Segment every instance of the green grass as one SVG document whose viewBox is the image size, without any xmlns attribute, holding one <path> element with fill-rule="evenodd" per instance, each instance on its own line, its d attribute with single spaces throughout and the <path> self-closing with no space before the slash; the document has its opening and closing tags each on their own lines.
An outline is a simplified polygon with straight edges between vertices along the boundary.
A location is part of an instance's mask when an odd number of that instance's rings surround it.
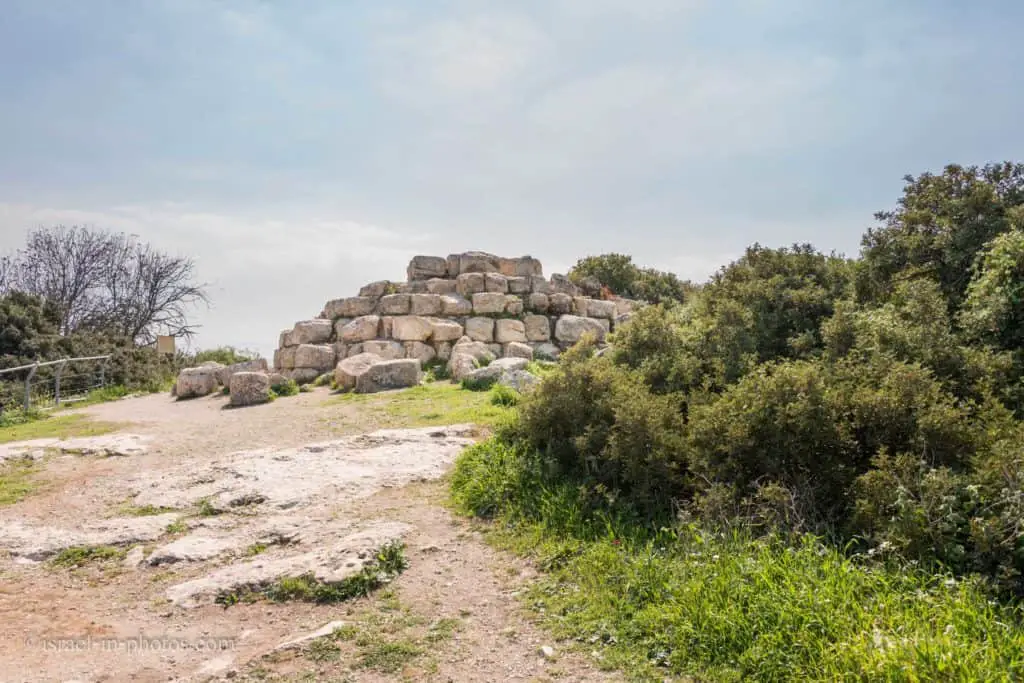
<svg viewBox="0 0 1024 683">
<path fill-rule="evenodd" d="M 49 561 L 52 566 L 67 568 L 77 568 L 93 563 L 120 560 L 126 556 L 126 549 L 112 546 L 72 546 L 61 551 Z"/>
<path fill-rule="evenodd" d="M 296 395 L 300 393 L 299 385 L 293 379 L 286 379 L 285 382 L 271 386 L 271 394 L 278 397 L 288 397 Z"/>
<path fill-rule="evenodd" d="M 155 516 L 177 511 L 173 508 L 149 505 L 138 506 L 127 504 L 118 509 L 119 514 L 125 516 L 141 517 L 146 516 Z"/>
<path fill-rule="evenodd" d="M 10 460 L 0 465 L 0 506 L 10 505 L 18 502 L 30 494 L 38 488 L 36 476 L 40 470 L 40 466 L 32 460 L 26 458 Z"/>
<path fill-rule="evenodd" d="M 694 526 L 654 530 L 620 512 L 588 509 L 578 486 L 548 482 L 532 459 L 494 440 L 468 449 L 458 460 L 452 482 L 453 502 L 462 512 L 495 519 L 490 538 L 498 545 L 530 557 L 545 572 L 523 597 L 554 636 L 577 644 L 585 653 L 597 652 L 601 666 L 621 670 L 632 680 L 661 680 L 673 675 L 712 681 L 770 680 L 861 681 L 1018 680 L 1024 677 L 1024 631 L 1020 609 L 994 602 L 979 583 L 926 574 L 911 566 L 886 566 L 861 558 L 852 558 L 812 537 L 754 539 L 739 533 L 713 533 Z"/>
<path fill-rule="evenodd" d="M 247 547 L 244 552 L 244 555 L 250 557 L 255 556 L 261 554 L 266 551 L 270 547 L 266 544 L 257 542 Z"/>
<path fill-rule="evenodd" d="M 210 517 L 219 515 L 223 512 L 218 509 L 212 504 L 210 500 L 204 498 L 197 503 L 195 515 L 201 517 Z"/>
<path fill-rule="evenodd" d="M 262 599 L 278 602 L 300 601 L 321 604 L 337 603 L 365 596 L 389 582 L 408 567 L 404 552 L 404 546 L 400 543 L 389 543 L 379 550 L 373 562 L 366 565 L 359 573 L 338 582 L 323 582 L 310 575 L 282 578 L 266 586 L 249 588 L 244 590 L 223 593 L 216 598 L 216 603 L 226 607 L 243 602 L 251 602 Z"/>
<path fill-rule="evenodd" d="M 21 422 L 7 421 L 0 422 L 0 443 L 5 443 L 46 438 L 67 438 L 97 436 L 111 433 L 121 429 L 123 425 L 107 422 L 93 421 L 88 416 L 79 414 L 44 415 L 43 417 Z"/>
<path fill-rule="evenodd" d="M 495 385 L 490 392 L 490 404 L 503 407 L 514 407 L 519 403 L 521 396 L 516 390 L 508 386 L 502 385 Z"/>
<path fill-rule="evenodd" d="M 343 404 L 357 406 L 371 425 L 376 428 L 419 427 L 469 423 L 484 426 L 495 426 L 506 420 L 514 413 L 508 407 L 491 405 L 489 394 L 462 390 L 458 385 L 440 382 L 418 386 L 405 390 L 375 394 L 359 394 L 349 393 L 332 396 L 327 404 Z"/>
<path fill-rule="evenodd" d="M 178 520 L 169 524 L 165 528 L 165 532 L 169 534 L 179 534 L 186 533 L 189 529 L 186 523 L 182 520 Z"/>
</svg>

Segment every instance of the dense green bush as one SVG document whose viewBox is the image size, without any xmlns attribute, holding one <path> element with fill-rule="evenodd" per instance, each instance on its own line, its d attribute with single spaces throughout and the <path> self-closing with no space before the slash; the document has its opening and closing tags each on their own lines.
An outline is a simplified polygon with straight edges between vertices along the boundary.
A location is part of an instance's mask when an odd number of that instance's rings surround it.
<svg viewBox="0 0 1024 683">
<path fill-rule="evenodd" d="M 687 283 L 682 281 L 674 274 L 650 268 L 640 268 L 633 263 L 631 256 L 613 253 L 596 256 L 589 256 L 579 260 L 569 273 L 569 277 L 575 282 L 580 283 L 589 278 L 594 278 L 613 294 L 625 297 L 654 303 L 671 302 L 682 302 L 691 286 Z"/>
</svg>

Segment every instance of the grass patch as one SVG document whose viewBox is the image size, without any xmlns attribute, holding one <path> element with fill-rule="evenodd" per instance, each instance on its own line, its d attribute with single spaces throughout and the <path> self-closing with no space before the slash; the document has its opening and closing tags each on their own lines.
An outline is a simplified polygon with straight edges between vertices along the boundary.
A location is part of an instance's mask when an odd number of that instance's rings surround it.
<svg viewBox="0 0 1024 683">
<path fill-rule="evenodd" d="M 165 532 L 169 534 L 179 534 L 186 533 L 189 529 L 187 525 L 184 521 L 178 520 L 169 524 L 165 528 Z"/>
<path fill-rule="evenodd" d="M 300 393 L 299 385 L 292 379 L 287 379 L 282 383 L 276 384 L 271 386 L 271 392 L 273 396 L 280 397 L 288 397 L 296 395 Z"/>
<path fill-rule="evenodd" d="M 492 387 L 490 394 L 490 404 L 503 407 L 513 407 L 519 404 L 521 396 L 516 390 L 508 386 L 499 384 Z"/>
<path fill-rule="evenodd" d="M 555 483 L 544 477 L 538 460 L 493 440 L 470 448 L 459 458 L 452 482 L 453 503 L 463 512 L 496 519 L 490 537 L 495 543 L 531 558 L 545 573 L 523 596 L 553 636 L 580 644 L 587 652 L 598 651 L 602 666 L 621 670 L 634 680 L 661 680 L 674 675 L 712 681 L 769 680 L 892 680 L 1018 680 L 1024 677 L 1024 632 L 1020 609 L 995 603 L 980 583 L 927 574 L 911 566 L 889 566 L 845 554 L 813 537 L 755 539 L 738 532 L 714 533 L 696 526 L 654 529 L 613 506 L 598 507 L 571 482 Z"/>
<path fill-rule="evenodd" d="M 223 512 L 215 507 L 210 500 L 204 498 L 197 503 L 195 515 L 201 517 L 210 517 L 219 515 Z"/>
<path fill-rule="evenodd" d="M 41 468 L 37 462 L 27 458 L 10 460 L 0 465 L 0 506 L 10 505 L 19 502 L 38 488 L 36 477 Z"/>
<path fill-rule="evenodd" d="M 365 596 L 389 582 L 408 567 L 404 552 L 404 545 L 399 542 L 386 544 L 379 550 L 374 560 L 353 576 L 338 582 L 321 582 L 311 575 L 283 578 L 266 586 L 249 588 L 244 590 L 220 594 L 215 602 L 226 607 L 243 602 L 251 602 L 262 599 L 278 602 L 300 601 L 321 604 L 337 603 Z"/>
<path fill-rule="evenodd" d="M 41 417 L 21 418 L 11 418 L 6 412 L 4 418 L 0 423 L 0 443 L 5 443 L 46 438 L 67 438 L 97 436 L 108 434 L 116 431 L 123 426 L 115 423 L 94 421 L 84 414 L 73 414 L 51 415 L 40 413 Z"/>
<path fill-rule="evenodd" d="M 177 511 L 173 508 L 169 508 L 160 506 L 149 505 L 137 506 L 129 504 L 123 506 L 118 510 L 119 514 L 126 516 L 139 517 L 160 515 Z"/>
<path fill-rule="evenodd" d="M 488 394 L 464 391 L 457 385 L 445 383 L 432 383 L 399 391 L 380 394 L 359 394 L 349 393 L 332 396 L 328 404 L 344 404 L 357 406 L 371 428 L 418 427 L 468 423 L 484 426 L 495 426 L 507 420 L 513 413 L 508 407 L 491 405 Z"/>
<path fill-rule="evenodd" d="M 250 557 L 255 556 L 261 554 L 266 551 L 270 547 L 266 544 L 257 542 L 247 547 L 244 552 L 244 555 Z"/>
<path fill-rule="evenodd" d="M 126 549 L 112 546 L 74 546 L 62 550 L 49 561 L 52 566 L 67 568 L 76 568 L 95 563 L 122 560 L 126 554 Z"/>
<path fill-rule="evenodd" d="M 474 392 L 484 392 L 489 390 L 497 384 L 498 376 L 486 376 L 484 377 L 464 377 L 460 383 L 460 387 L 464 390 Z"/>
</svg>

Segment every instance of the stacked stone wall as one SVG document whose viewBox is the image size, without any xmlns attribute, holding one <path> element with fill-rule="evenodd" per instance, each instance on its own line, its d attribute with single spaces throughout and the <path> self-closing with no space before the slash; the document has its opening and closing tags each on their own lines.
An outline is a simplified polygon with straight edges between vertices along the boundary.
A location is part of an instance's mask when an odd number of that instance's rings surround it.
<svg viewBox="0 0 1024 683">
<path fill-rule="evenodd" d="M 445 257 L 415 256 L 408 265 L 406 282 L 377 281 L 363 286 L 356 296 L 328 301 L 317 319 L 301 321 L 281 333 L 273 361 L 276 369 L 303 384 L 333 370 L 340 360 L 370 352 L 386 360 L 417 359 L 422 366 L 434 360 L 448 361 L 455 343 L 464 337 L 485 344 L 496 357 L 557 359 L 560 352 L 577 342 L 586 333 L 594 333 L 600 342 L 630 315 L 637 302 L 621 298 L 603 299 L 587 295 L 564 275 L 543 276 L 542 264 L 532 257 L 506 258 L 482 252 L 468 252 Z"/>
</svg>

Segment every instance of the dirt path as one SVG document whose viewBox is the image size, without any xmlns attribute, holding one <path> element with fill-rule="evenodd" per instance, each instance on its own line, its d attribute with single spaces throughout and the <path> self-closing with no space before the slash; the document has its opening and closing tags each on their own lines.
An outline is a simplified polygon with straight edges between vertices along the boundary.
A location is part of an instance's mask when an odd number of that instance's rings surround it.
<svg viewBox="0 0 1024 683">
<path fill-rule="evenodd" d="M 378 425 L 370 406 L 332 402 L 323 390 L 247 410 L 224 410 L 222 397 L 177 403 L 162 395 L 126 400 L 86 409 L 96 419 L 124 424 L 138 449 L 123 457 L 58 452 L 39 447 L 41 488 L 0 514 L 0 681 L 128 681 L 209 680 L 394 681 L 614 680 L 575 655 L 540 656 L 539 647 L 549 643 L 519 609 L 515 592 L 530 578 L 529 568 L 486 547 L 468 522 L 452 517 L 441 504 L 445 489 L 439 478 L 475 432 L 465 427 L 432 428 L 359 434 Z M 382 545 L 402 540 L 409 567 L 394 582 L 364 598 L 322 605 L 299 601 L 246 600 L 245 586 L 306 574 L 331 583 L 358 574 Z M 328 624 L 337 628 L 331 636 L 280 647 Z M 93 557 L 68 556 L 68 546 L 96 547 Z"/>
</svg>

